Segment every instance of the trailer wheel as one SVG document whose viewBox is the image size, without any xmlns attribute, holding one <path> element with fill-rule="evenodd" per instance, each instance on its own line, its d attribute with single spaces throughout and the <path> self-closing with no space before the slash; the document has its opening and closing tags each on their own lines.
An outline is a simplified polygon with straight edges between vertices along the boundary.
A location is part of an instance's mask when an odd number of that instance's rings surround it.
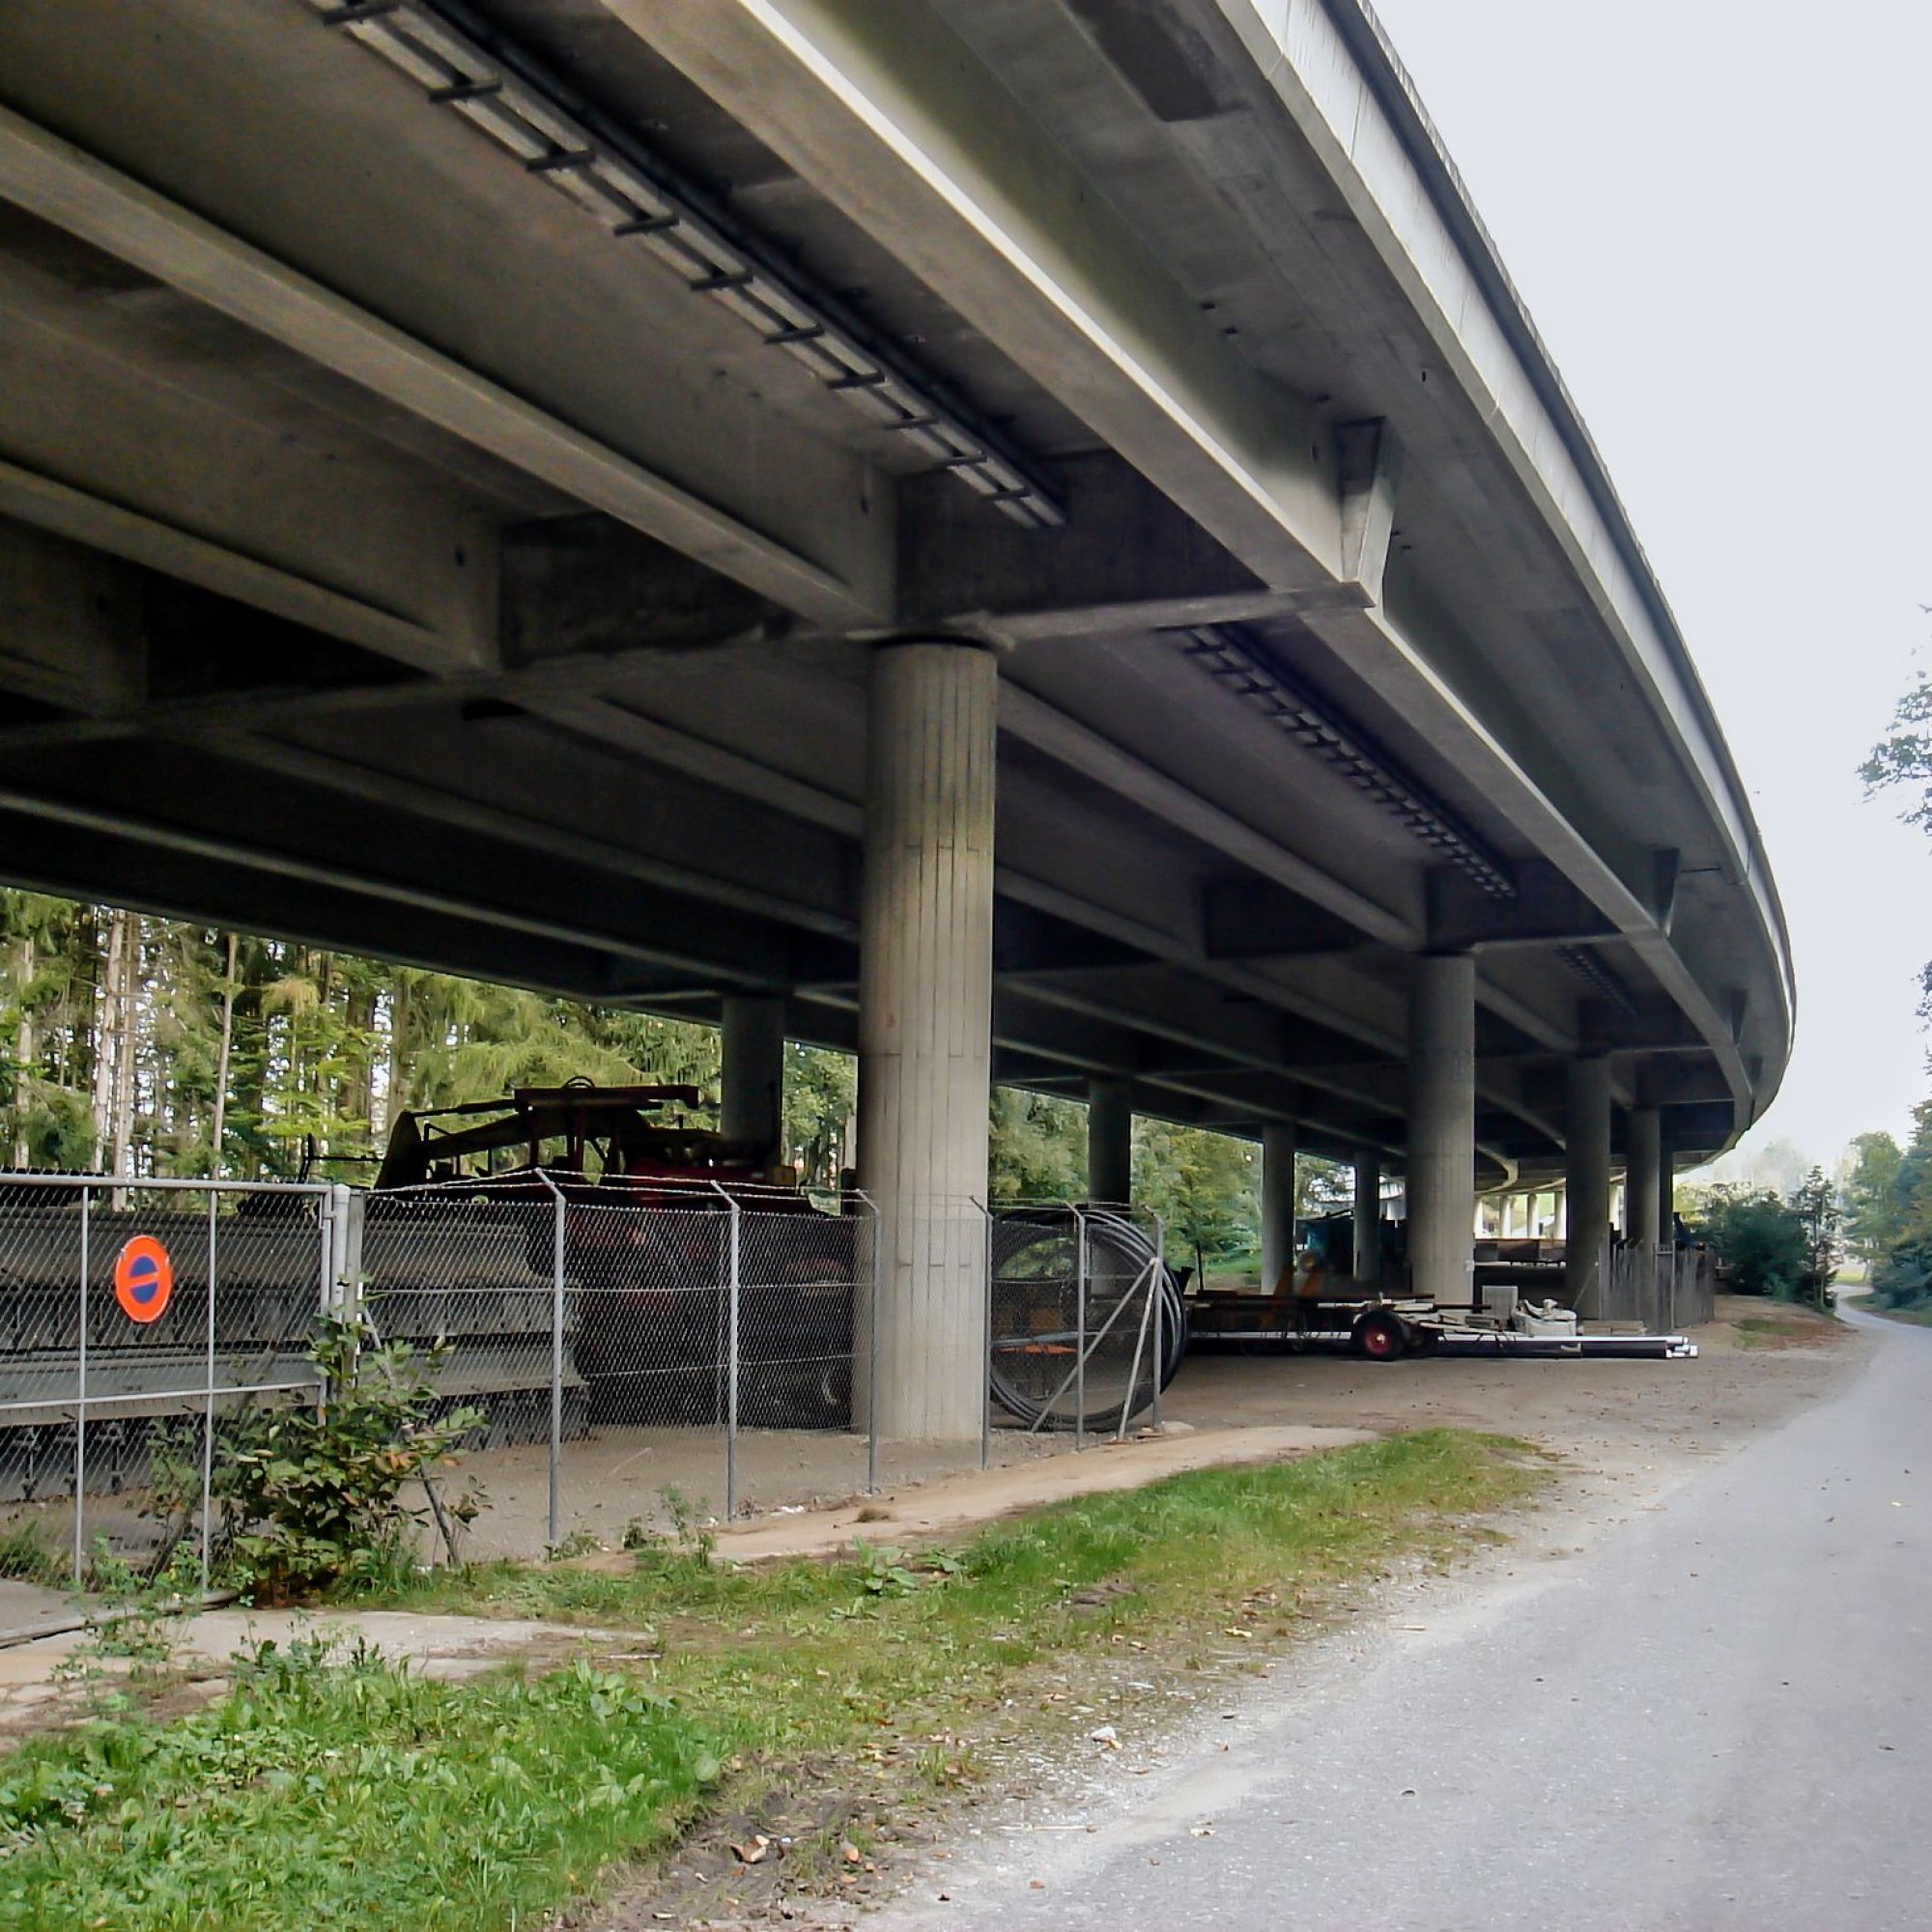
<svg viewBox="0 0 1932 1932">
<path fill-rule="evenodd" d="M 1373 1361 L 1392 1362 L 1401 1358 L 1407 1345 L 1406 1328 L 1398 1317 L 1385 1311 L 1376 1311 L 1363 1316 L 1355 1324 L 1351 1338 L 1354 1351 Z"/>
</svg>

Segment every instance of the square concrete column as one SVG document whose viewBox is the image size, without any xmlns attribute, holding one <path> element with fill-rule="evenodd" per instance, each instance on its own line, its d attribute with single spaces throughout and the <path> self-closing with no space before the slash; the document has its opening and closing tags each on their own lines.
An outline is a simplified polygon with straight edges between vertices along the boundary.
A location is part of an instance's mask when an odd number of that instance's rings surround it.
<svg viewBox="0 0 1932 1932">
<path fill-rule="evenodd" d="M 1294 1257 L 1296 1130 L 1293 1122 L 1270 1122 L 1264 1125 L 1262 1145 L 1262 1286 L 1270 1293 L 1279 1286 L 1283 1271 L 1292 1267 Z"/>
<path fill-rule="evenodd" d="M 1089 1085 L 1088 1130 L 1088 1196 L 1093 1202 L 1126 1206 L 1131 1200 L 1132 1173 L 1132 1082 L 1121 1078 L 1093 1078 Z"/>
<path fill-rule="evenodd" d="M 1572 1061 L 1566 1082 L 1566 1149 L 1565 1293 L 1572 1304 L 1587 1315 L 1597 1313 L 1607 1253 L 1609 1226 L 1611 1094 L 1609 1061 L 1599 1056 Z"/>
<path fill-rule="evenodd" d="M 987 1195 L 997 669 L 992 652 L 961 639 L 910 639 L 878 646 L 870 664 L 859 1031 L 861 1180 L 876 1207 L 880 1302 L 877 1347 L 878 1427 L 889 1437 L 961 1441 L 980 1434 L 985 1382 L 986 1233 L 979 1208 Z"/>
<path fill-rule="evenodd" d="M 1628 1242 L 1653 1248 L 1667 1238 L 1660 1233 L 1659 1174 L 1660 1170 L 1661 1118 L 1656 1107 L 1637 1107 L 1628 1115 L 1627 1134 L 1624 1234 Z"/>
<path fill-rule="evenodd" d="M 1470 954 L 1421 955 L 1413 960 L 1409 995 L 1409 1104 L 1406 1187 L 1408 1254 L 1413 1292 L 1455 1306 L 1471 1302 L 1474 1213 L 1474 960 Z"/>
<path fill-rule="evenodd" d="M 721 1132 L 728 1140 L 754 1144 L 765 1149 L 770 1159 L 781 1152 L 785 1007 L 781 999 L 734 996 L 724 999 L 722 1029 Z"/>
<path fill-rule="evenodd" d="M 1379 1283 L 1381 1268 L 1381 1164 L 1377 1153 L 1357 1153 L 1353 1163 L 1353 1275 L 1357 1282 L 1373 1287 Z"/>
</svg>

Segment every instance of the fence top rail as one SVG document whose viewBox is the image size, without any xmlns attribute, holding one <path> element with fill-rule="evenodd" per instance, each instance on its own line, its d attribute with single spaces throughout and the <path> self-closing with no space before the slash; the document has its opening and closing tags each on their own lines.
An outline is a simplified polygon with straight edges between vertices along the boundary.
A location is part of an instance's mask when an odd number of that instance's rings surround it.
<svg viewBox="0 0 1932 1932">
<path fill-rule="evenodd" d="M 425 1202 L 439 1200 L 483 1201 L 501 1205 L 549 1207 L 560 1191 L 571 1208 L 610 1208 L 634 1212 L 649 1207 L 714 1210 L 731 1201 L 747 1211 L 799 1205 L 851 1204 L 867 1212 L 874 1211 L 872 1201 L 862 1190 L 790 1185 L 703 1175 L 617 1177 L 596 1179 L 563 1169 L 515 1168 L 495 1173 L 435 1180 L 401 1188 L 354 1190 L 365 1200 Z"/>
<path fill-rule="evenodd" d="M 232 1194 L 281 1194 L 327 1197 L 332 1192 L 331 1183 L 307 1181 L 256 1181 L 169 1177 L 119 1177 L 108 1175 L 0 1170 L 0 1189 L 59 1187 L 95 1192 L 116 1191 L 133 1193 L 163 1191 Z"/>
</svg>

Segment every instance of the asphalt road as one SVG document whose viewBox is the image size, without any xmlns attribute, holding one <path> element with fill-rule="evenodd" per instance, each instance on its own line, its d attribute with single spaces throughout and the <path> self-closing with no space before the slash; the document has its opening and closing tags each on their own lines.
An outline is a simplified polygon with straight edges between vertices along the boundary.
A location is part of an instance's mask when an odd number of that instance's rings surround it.
<svg viewBox="0 0 1932 1932">
<path fill-rule="evenodd" d="M 1932 1927 L 1932 1331 L 1870 1321 L 1880 1343 L 1856 1379 L 1604 1536 L 1580 1557 L 1471 1590 L 1414 1634 L 1392 1631 L 1317 1683 L 1265 1691 L 1182 1765 L 1157 1778 L 1123 1779 L 1076 1813 L 1095 1831 L 1017 1827 L 927 1878 L 870 1923 L 881 1932 L 931 1927 L 1373 1932 L 1749 1928 L 1753 1931 Z"/>
</svg>

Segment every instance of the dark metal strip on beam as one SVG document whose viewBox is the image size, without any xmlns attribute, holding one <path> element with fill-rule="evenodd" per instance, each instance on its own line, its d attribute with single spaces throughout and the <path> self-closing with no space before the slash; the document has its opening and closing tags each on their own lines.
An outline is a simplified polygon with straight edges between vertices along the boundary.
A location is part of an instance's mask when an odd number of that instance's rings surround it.
<svg viewBox="0 0 1932 1932">
<path fill-rule="evenodd" d="M 1371 937 L 1406 951 L 1421 938 L 1409 923 L 1199 794 L 1112 743 L 1109 739 L 1008 679 L 1001 684 L 1000 727 L 1214 849 L 1332 912 Z"/>
<path fill-rule="evenodd" d="M 335 0 L 309 0 L 326 24 L 339 28 L 423 88 L 427 101 L 448 108 L 617 237 L 652 254 L 694 293 L 711 298 L 884 430 L 896 434 L 1006 515 L 1029 528 L 1053 527 L 1065 521 L 1057 494 L 991 424 L 974 419 L 941 382 L 888 347 L 838 298 L 807 278 L 672 165 L 584 101 L 563 81 L 452 0 L 399 0 L 376 14 Z"/>
<path fill-rule="evenodd" d="M 587 505 L 606 512 L 669 545 L 705 556 L 712 566 L 779 602 L 836 626 L 879 619 L 843 578 L 440 352 L 24 118 L 0 106 L 0 192 L 39 215 Z"/>
<path fill-rule="evenodd" d="M 1405 773 L 1331 704 L 1314 696 L 1249 639 L 1231 626 L 1193 626 L 1174 634 L 1172 640 L 1226 689 L 1259 710 L 1310 754 L 1329 764 L 1421 841 L 1469 876 L 1485 892 L 1504 900 L 1516 895 L 1509 863 Z"/>
</svg>

